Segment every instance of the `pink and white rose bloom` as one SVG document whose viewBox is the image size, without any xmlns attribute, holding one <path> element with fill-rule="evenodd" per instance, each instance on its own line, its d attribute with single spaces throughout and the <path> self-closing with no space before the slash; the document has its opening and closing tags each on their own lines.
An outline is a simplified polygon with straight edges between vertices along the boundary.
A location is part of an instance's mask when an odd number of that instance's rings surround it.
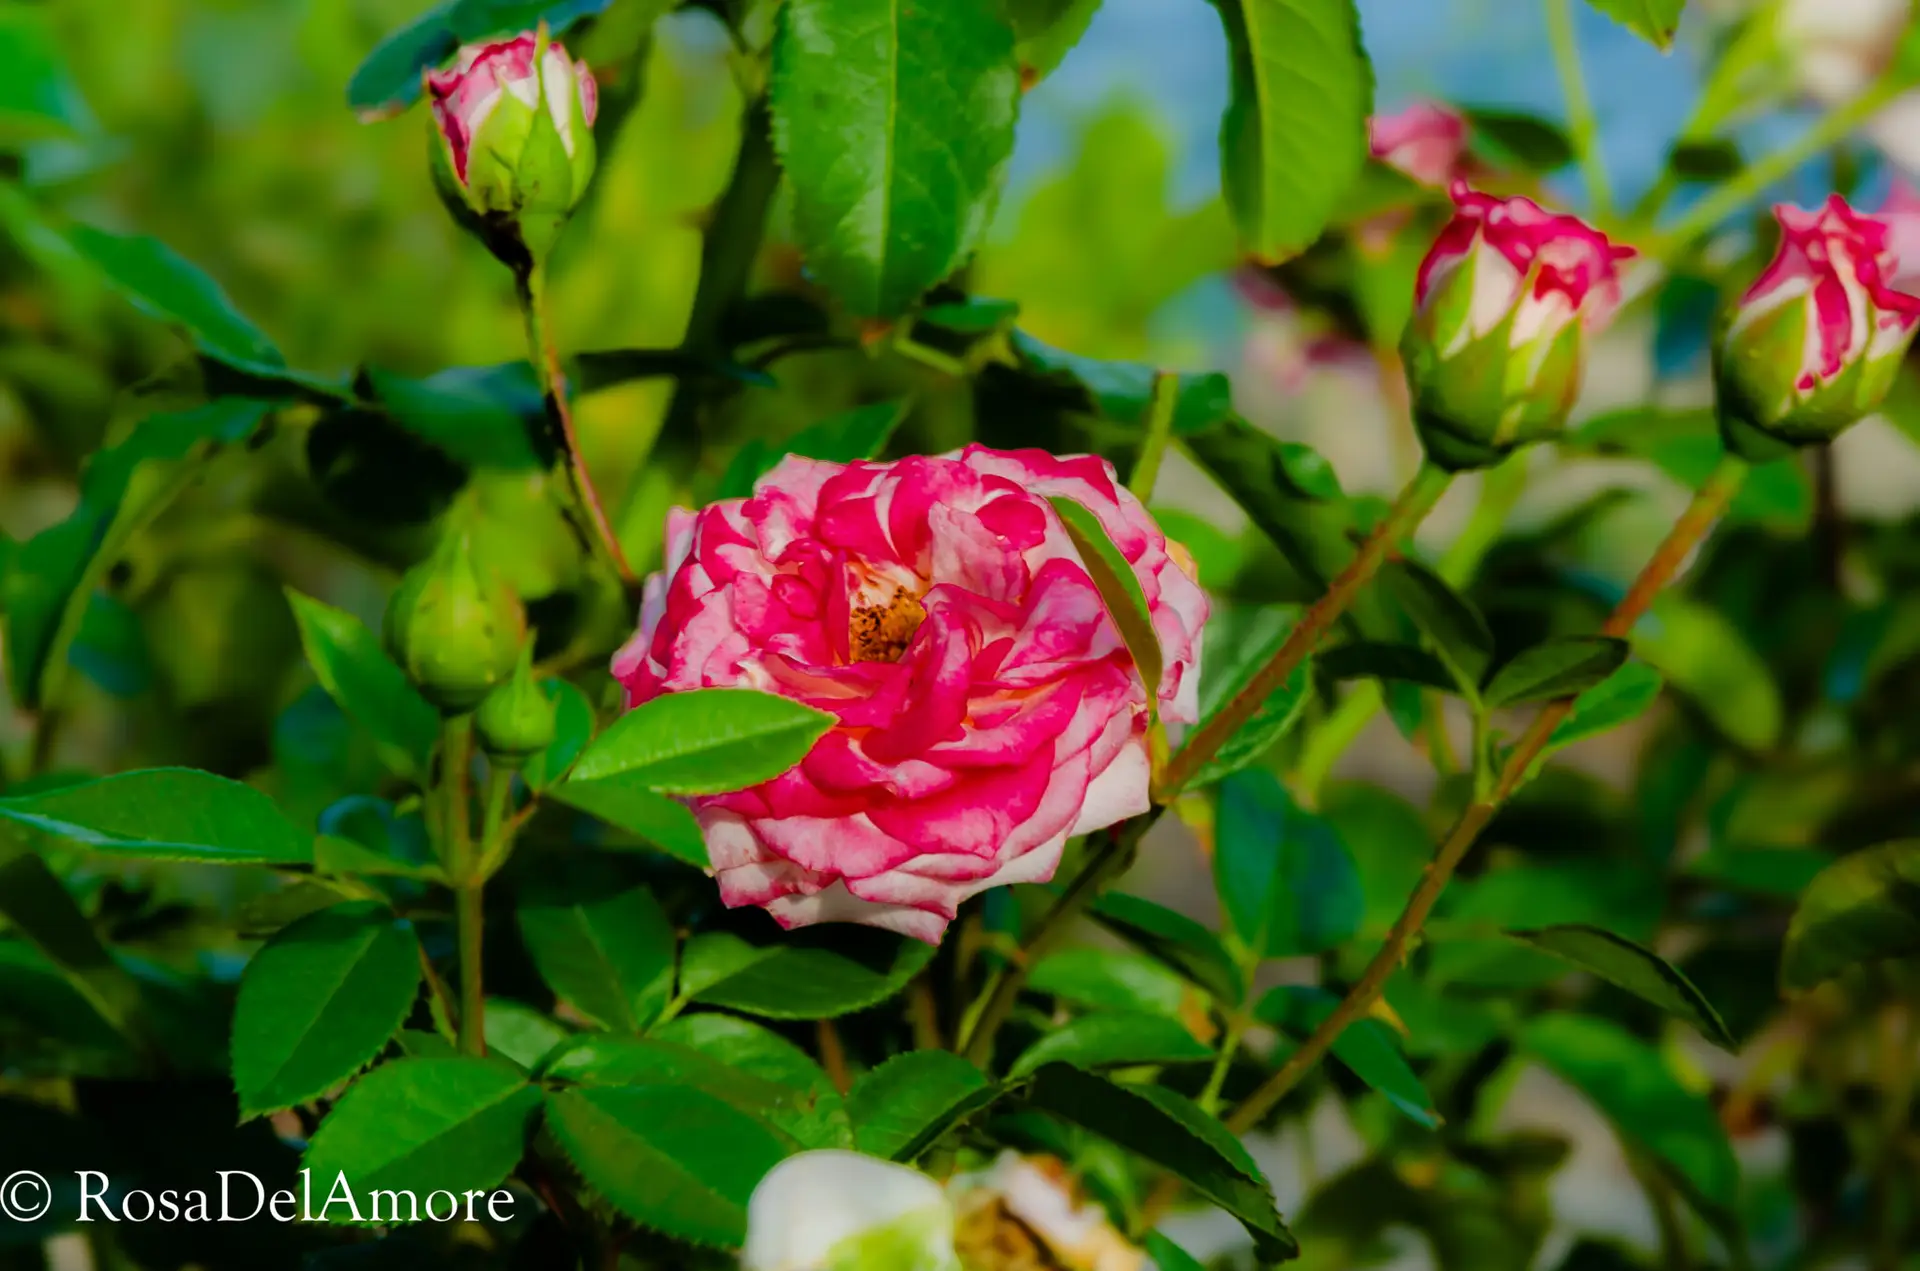
<svg viewBox="0 0 1920 1271">
<path fill-rule="evenodd" d="M 1769 452 L 1759 437 L 1791 446 L 1826 442 L 1879 406 L 1890 389 L 1920 321 L 1920 298 L 1894 285 L 1902 272 L 1893 249 L 1895 224 L 1855 211 L 1837 194 L 1816 212 L 1782 204 L 1774 209 L 1782 237 L 1773 261 L 1730 312 L 1715 350 L 1722 414 L 1730 442 L 1760 458 Z"/>
<path fill-rule="evenodd" d="M 962 900 L 993 886 L 1051 879 L 1067 838 L 1111 825 L 1148 809 L 1147 691 L 1048 497 L 1065 496 L 1090 509 L 1135 571 L 1164 653 L 1164 675 L 1154 688 L 1163 719 L 1176 726 L 1196 720 L 1200 634 L 1209 609 L 1184 550 L 1168 540 L 1103 459 L 970 447 L 956 454 L 844 465 L 789 456 L 757 482 L 753 496 L 669 515 L 666 571 L 647 580 L 639 630 L 613 661 L 631 706 L 672 691 L 731 685 L 779 693 L 839 717 L 802 763 L 776 779 L 737 793 L 692 799 L 724 903 L 762 906 L 786 928 L 831 921 L 862 923 L 937 942 Z"/>
<path fill-rule="evenodd" d="M 486 234 L 498 234 L 511 225 L 535 256 L 542 255 L 588 186 L 596 163 L 591 126 L 597 114 L 597 84 L 587 64 L 573 61 L 559 42 L 546 42 L 543 34 L 526 32 L 506 40 L 465 46 L 451 69 L 426 75 L 432 104 L 435 174 L 443 196 L 456 213 Z"/>
<path fill-rule="evenodd" d="M 1472 468 L 1496 462 L 1516 447 L 1562 430 L 1581 384 L 1587 339 L 1607 325 L 1621 302 L 1620 264 L 1635 254 L 1573 216 L 1549 213 L 1526 197 L 1501 198 L 1475 191 L 1458 180 L 1449 191 L 1456 213 L 1440 233 L 1417 273 L 1415 311 L 1402 344 L 1416 420 L 1430 457 L 1448 468 Z"/>
<path fill-rule="evenodd" d="M 1459 176 L 1468 141 L 1469 124 L 1463 115 L 1439 103 L 1421 102 L 1393 115 L 1375 115 L 1370 121 L 1371 152 L 1373 157 L 1424 185 L 1444 188 Z"/>
</svg>

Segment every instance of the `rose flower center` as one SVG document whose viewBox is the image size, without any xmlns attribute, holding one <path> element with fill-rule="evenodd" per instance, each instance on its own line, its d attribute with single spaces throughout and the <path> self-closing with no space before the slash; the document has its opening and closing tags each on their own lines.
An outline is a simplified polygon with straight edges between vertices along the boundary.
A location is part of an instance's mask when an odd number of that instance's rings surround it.
<svg viewBox="0 0 1920 1271">
<path fill-rule="evenodd" d="M 899 662 L 925 616 L 925 611 L 916 595 L 904 588 L 897 587 L 886 600 L 852 606 L 850 614 L 849 646 L 852 659 L 858 662 Z"/>
</svg>

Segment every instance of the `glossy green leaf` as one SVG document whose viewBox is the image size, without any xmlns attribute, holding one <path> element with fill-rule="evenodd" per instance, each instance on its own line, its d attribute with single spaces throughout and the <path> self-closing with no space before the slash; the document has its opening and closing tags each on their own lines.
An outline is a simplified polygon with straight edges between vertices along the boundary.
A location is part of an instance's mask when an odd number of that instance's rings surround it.
<svg viewBox="0 0 1920 1271">
<path fill-rule="evenodd" d="M 321 686 L 342 709 L 372 735 L 388 762 L 407 775 L 425 775 L 440 731 L 440 715 L 414 688 L 403 671 L 385 653 L 378 637 L 355 616 L 289 589 L 286 594 L 297 622 L 306 658 Z"/>
<path fill-rule="evenodd" d="M 1028 976 L 1028 988 L 1033 992 L 1049 994 L 1083 1006 L 1130 1013 L 1149 1012 L 1178 1018 L 1191 1007 L 1196 1013 L 1204 1008 L 1204 998 L 1181 976 L 1150 956 L 1092 948 L 1072 948 L 1048 955 L 1035 964 Z"/>
<path fill-rule="evenodd" d="M 543 1079 L 593 1086 L 671 1086 L 698 1090 L 715 1097 L 792 1138 L 801 1146 L 838 1146 L 840 1137 L 816 1114 L 817 1093 L 806 1086 L 748 1071 L 704 1050 L 675 1041 L 597 1033 L 578 1036 L 550 1056 L 542 1073 Z M 832 1096 L 836 1108 L 840 1102 L 837 1093 Z M 845 1129 L 843 1110 L 839 1130 Z"/>
<path fill-rule="evenodd" d="M 1108 892 L 1098 897 L 1089 907 L 1089 915 L 1125 940 L 1227 1004 L 1240 1001 L 1245 989 L 1240 972 L 1218 937 L 1205 926 L 1183 914 L 1143 898 L 1120 892 Z"/>
<path fill-rule="evenodd" d="M 846 1109 L 853 1126 L 855 1147 L 866 1154 L 906 1162 L 914 1160 L 964 1119 L 986 1107 L 1000 1092 L 971 1062 L 945 1051 L 923 1050 L 897 1055 L 861 1076 L 847 1092 Z"/>
<path fill-rule="evenodd" d="M 1298 1256 L 1298 1246 L 1275 1208 L 1271 1185 L 1241 1143 L 1225 1126 L 1183 1096 L 1157 1086 L 1124 1086 L 1064 1064 L 1052 1064 L 1034 1073 L 1028 1096 L 1035 1106 L 1088 1130 L 1163 1168 L 1240 1221 L 1254 1239 L 1256 1256 L 1267 1262 Z"/>
<path fill-rule="evenodd" d="M 1626 663 L 1629 648 L 1624 640 L 1595 636 L 1556 637 L 1522 651 L 1495 670 L 1483 693 L 1488 707 L 1499 707 L 1578 695 L 1599 685 Z"/>
<path fill-rule="evenodd" d="M 570 784 L 622 775 L 656 792 L 670 794 L 711 794 L 741 789 L 778 776 L 799 762 L 836 721 L 833 716 L 779 696 L 748 689 L 714 688 L 666 694 L 625 713 L 589 745 L 568 776 Z"/>
<path fill-rule="evenodd" d="M 371 394 L 403 428 L 466 466 L 532 470 L 544 466 L 537 440 L 545 426 L 543 399 L 531 369 L 525 362 L 500 366 L 451 368 L 423 379 L 412 379 L 369 366 L 363 374 Z"/>
<path fill-rule="evenodd" d="M 517 909 L 518 925 L 527 950 L 549 987 L 583 1016 L 608 1029 L 639 1032 L 658 1015 L 671 995 L 674 972 L 675 940 L 671 922 L 651 894 L 637 886 L 625 887 L 602 871 L 576 865 L 562 870 L 551 867 L 523 888 Z"/>
<path fill-rule="evenodd" d="M 485 1009 L 484 1031 L 488 1055 L 506 1058 L 529 1072 L 535 1070 L 546 1057 L 566 1043 L 574 1034 L 548 1014 L 522 1003 L 508 999 L 488 997 Z"/>
<path fill-rule="evenodd" d="M 775 145 L 792 192 L 795 235 L 810 269 L 855 315 L 896 317 L 966 261 L 983 236 L 1011 150 L 1020 94 L 1013 33 L 993 0 L 957 0 L 933 6 L 901 0 L 793 0 L 783 8 L 773 47 L 770 93 Z"/>
<path fill-rule="evenodd" d="M 1549 749 L 1554 750 L 1623 725 L 1640 716 L 1655 702 L 1666 683 L 1660 673 L 1644 663 L 1635 661 L 1622 666 L 1605 680 L 1580 694 L 1566 720 L 1556 727 L 1550 738 Z"/>
<path fill-rule="evenodd" d="M 1533 947 L 1552 954 L 1646 1000 L 1686 1022 L 1710 1042 L 1732 1052 L 1737 1045 L 1715 1008 L 1684 974 L 1656 954 L 1634 942 L 1592 925 L 1571 924 L 1532 930 L 1514 930 L 1507 934 Z"/>
<path fill-rule="evenodd" d="M 1283 957 L 1320 953 L 1347 939 L 1358 929 L 1365 903 L 1358 871 L 1333 825 L 1298 806 L 1270 770 L 1248 769 L 1230 776 L 1219 788 L 1213 859 L 1216 888 L 1233 931 L 1257 957 Z"/>
<path fill-rule="evenodd" d="M 1392 1031 L 1378 1019 L 1358 1020 L 1343 1031 L 1332 1047 L 1332 1054 L 1358 1078 L 1383 1095 L 1391 1105 L 1426 1128 L 1437 1128 L 1442 1122 L 1429 1095 L 1408 1064 Z M 1311 986 L 1285 985 L 1270 990 L 1254 1008 L 1257 1019 L 1302 1042 L 1338 1007 L 1339 997 Z"/>
<path fill-rule="evenodd" d="M 684 803 L 648 789 L 639 774 L 625 773 L 596 780 L 565 781 L 548 791 L 550 797 L 637 836 L 675 858 L 705 870 L 710 864 L 700 825 Z"/>
<path fill-rule="evenodd" d="M 1212 1049 L 1194 1037 L 1184 1025 L 1165 1015 L 1128 1012 L 1095 1012 L 1077 1017 L 1042 1034 L 1013 1064 L 1008 1075 L 1015 1078 L 1026 1076 L 1050 1062 L 1065 1062 L 1084 1069 L 1152 1064 L 1160 1065 L 1211 1061 L 1215 1057 Z"/>
<path fill-rule="evenodd" d="M 268 796 L 237 782 L 193 769 L 164 768 L 136 771 L 66 786 L 48 792 L 0 799 L 0 821 L 74 843 L 107 855 L 142 859 L 244 864 L 306 863 L 312 860 L 312 838 L 287 821 Z"/>
<path fill-rule="evenodd" d="M 261 1115 L 312 1100 L 374 1059 L 401 1024 L 416 998 L 422 976 L 419 946 L 410 923 L 395 917 L 385 904 L 361 901 L 341 904 L 316 912 L 286 927 L 256 953 L 243 975 L 234 1011 L 231 1067 L 243 1118 Z"/>
<path fill-rule="evenodd" d="M 868 928 L 827 926 L 807 929 L 766 944 L 752 944 L 728 933 L 708 933 L 689 940 L 682 955 L 681 993 L 701 1002 L 775 1019 L 830 1018 L 874 1005 L 894 995 L 931 959 L 933 947 L 923 942 Z"/>
<path fill-rule="evenodd" d="M 357 1197 L 368 1197 L 372 1190 L 406 1190 L 424 1199 L 433 1190 L 492 1189 L 520 1163 L 540 1102 L 540 1093 L 517 1068 L 504 1061 L 455 1056 L 444 1058 L 406 1058 L 383 1064 L 356 1082 L 321 1122 L 302 1161 L 313 1177 L 316 1218 L 322 1197 L 337 1175 L 344 1173 Z M 368 1219 L 337 1203 L 324 1216 L 333 1221 Z"/>
<path fill-rule="evenodd" d="M 590 1187 L 623 1214 L 664 1234 L 708 1245 L 736 1248 L 745 1237 L 746 1203 L 758 1181 L 789 1152 L 772 1130 L 713 1095 L 683 1087 L 659 1085 L 567 1089 L 548 1094 L 547 1125 L 571 1163 Z"/>
<path fill-rule="evenodd" d="M 580 689 L 566 680 L 548 679 L 541 682 L 541 689 L 555 706 L 555 737 L 546 750 L 530 760 L 522 771 L 522 777 L 533 791 L 542 792 L 564 777 L 595 734 L 595 713 L 592 705 Z"/>
<path fill-rule="evenodd" d="M 1222 184 L 1246 253 L 1269 264 L 1297 255 L 1318 238 L 1369 155 L 1368 120 L 1372 110 L 1373 76 L 1360 36 L 1359 16 L 1353 0 L 1213 0 L 1226 29 L 1231 59 L 1230 98 L 1220 131 Z"/>
<path fill-rule="evenodd" d="M 749 497 L 758 478 L 777 464 L 783 453 L 842 464 L 876 458 L 907 414 L 907 401 L 885 401 L 860 406 L 807 427 L 777 446 L 762 444 L 756 437 L 743 447 L 723 477 L 716 498 Z"/>
<path fill-rule="evenodd" d="M 157 239 L 140 236 L 124 236 L 81 224 L 68 232 L 73 248 L 99 268 L 110 282 L 151 317 L 186 328 L 202 352 L 242 369 L 261 368 L 269 372 L 284 369 L 284 358 L 266 335 L 236 309 L 219 285 L 194 265 Z"/>
<path fill-rule="evenodd" d="M 1920 841 L 1900 841 L 1855 852 L 1826 867 L 1809 885 L 1791 919 L 1782 956 L 1781 980 L 1788 989 L 1806 989 L 1830 979 L 1857 964 L 1920 955 Z"/>
<path fill-rule="evenodd" d="M 1158 697 L 1164 666 L 1163 653 L 1141 585 L 1130 563 L 1110 539 L 1094 512 L 1066 497 L 1049 498 L 1101 596 L 1107 611 L 1118 629 L 1146 689 L 1151 714 L 1157 717 Z"/>
<path fill-rule="evenodd" d="M 1387 565 L 1381 576 L 1391 595 L 1432 645 L 1436 654 L 1450 668 L 1463 692 L 1476 693 L 1492 659 L 1494 649 L 1492 635 L 1477 608 L 1430 569 L 1408 560 Z"/>
<path fill-rule="evenodd" d="M 1679 1180 L 1696 1201 L 1718 1212 L 1730 1212 L 1737 1200 L 1740 1170 L 1725 1130 L 1708 1099 L 1680 1084 L 1658 1051 L 1606 1020 L 1562 1012 L 1536 1017 L 1522 1027 L 1521 1049 L 1539 1060 L 1590 1099 L 1626 1139 L 1655 1158 Z"/>
<path fill-rule="evenodd" d="M 1678 28 L 1686 0 L 1587 0 L 1595 9 L 1623 25 L 1662 50 L 1668 49 Z"/>
<path fill-rule="evenodd" d="M 853 1134 L 841 1094 L 818 1062 L 794 1044 L 765 1027 L 734 1015 L 704 1012 L 681 1015 L 655 1029 L 652 1035 L 660 1040 L 682 1044 L 714 1058 L 734 1069 L 776 1084 L 798 1096 L 794 1111 L 790 1116 L 780 1107 L 763 1109 L 758 1115 L 808 1148 L 851 1147 Z"/>
</svg>

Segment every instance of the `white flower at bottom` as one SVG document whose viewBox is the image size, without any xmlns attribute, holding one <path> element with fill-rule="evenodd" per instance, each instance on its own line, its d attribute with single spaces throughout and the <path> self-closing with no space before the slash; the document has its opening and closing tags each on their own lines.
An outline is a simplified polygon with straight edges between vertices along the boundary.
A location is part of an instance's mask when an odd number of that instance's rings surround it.
<svg viewBox="0 0 1920 1271">
<path fill-rule="evenodd" d="M 954 1212 L 938 1182 L 908 1167 L 850 1151 L 822 1150 L 801 1153 L 776 1165 L 757 1185 L 748 1204 L 748 1231 L 741 1259 L 742 1271 L 959 1271 L 954 1248 Z"/>
<path fill-rule="evenodd" d="M 949 1185 L 959 1213 L 959 1244 L 966 1271 L 1023 1271 L 1027 1268 L 1057 1266 L 1070 1271 L 1142 1271 L 1146 1264 L 1143 1251 L 1129 1244 L 1097 1203 L 1081 1199 L 1072 1188 L 1064 1165 L 1050 1157 L 1027 1157 L 1005 1150 L 985 1172 L 956 1176 Z"/>
</svg>

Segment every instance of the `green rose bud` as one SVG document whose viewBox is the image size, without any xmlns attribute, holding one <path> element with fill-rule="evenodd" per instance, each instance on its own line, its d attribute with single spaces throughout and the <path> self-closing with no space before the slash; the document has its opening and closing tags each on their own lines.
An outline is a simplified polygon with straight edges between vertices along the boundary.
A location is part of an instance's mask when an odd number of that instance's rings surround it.
<svg viewBox="0 0 1920 1271">
<path fill-rule="evenodd" d="M 481 703 L 475 715 L 476 735 L 483 753 L 502 766 L 517 769 L 552 744 L 556 727 L 556 706 L 532 676 L 532 638 L 525 640 L 510 680 L 491 691 Z"/>
<path fill-rule="evenodd" d="M 523 603 L 498 572 L 475 561 L 467 530 L 450 528 L 431 557 L 408 572 L 388 604 L 384 631 L 389 650 L 422 694 L 446 715 L 469 712 L 512 674 L 527 633 Z"/>
<path fill-rule="evenodd" d="M 1491 466 L 1520 446 L 1562 431 L 1581 384 L 1587 337 L 1604 326 L 1620 303 L 1617 263 L 1633 254 L 1574 217 L 1551 215 L 1526 198 L 1496 199 L 1456 181 L 1451 192 L 1456 211 L 1421 265 L 1416 286 L 1416 310 L 1401 343 L 1416 424 L 1431 460 L 1450 471 Z"/>
<path fill-rule="evenodd" d="M 1877 408 L 1889 393 L 1920 320 L 1920 299 L 1891 285 L 1897 264 L 1888 246 L 1895 227 L 1887 220 L 1860 214 L 1836 194 L 1816 213 L 1781 204 L 1774 209 L 1783 234 L 1775 259 L 1727 316 L 1714 352 L 1719 411 L 1728 448 L 1751 460 L 1765 461 L 1796 447 L 1827 442 Z"/>
<path fill-rule="evenodd" d="M 432 151 L 436 183 L 451 212 L 508 265 L 521 269 L 546 257 L 567 217 L 584 194 L 595 167 L 595 150 L 591 127 L 597 112 L 597 85 L 586 64 L 572 62 L 559 42 L 548 42 L 544 27 L 503 42 L 470 45 L 461 50 L 454 70 L 427 74 L 434 130 Z"/>
</svg>

